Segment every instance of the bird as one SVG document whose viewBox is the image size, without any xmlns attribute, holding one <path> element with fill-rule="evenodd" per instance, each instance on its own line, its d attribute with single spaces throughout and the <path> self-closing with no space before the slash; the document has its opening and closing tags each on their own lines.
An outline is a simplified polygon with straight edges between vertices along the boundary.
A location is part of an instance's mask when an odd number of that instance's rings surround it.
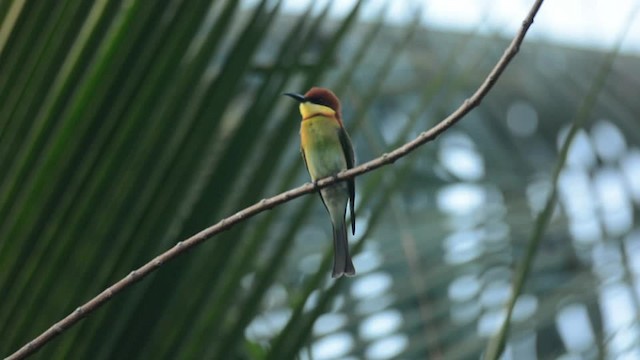
<svg viewBox="0 0 640 360">
<path fill-rule="evenodd" d="M 302 119 L 300 125 L 300 147 L 302 156 L 308 172 L 313 182 L 326 177 L 333 176 L 355 166 L 355 152 L 350 138 L 342 122 L 340 100 L 330 89 L 319 87 L 313 87 L 303 95 L 295 93 L 284 93 L 299 103 L 299 109 Z M 355 235 L 355 213 L 354 209 L 355 193 L 355 179 L 351 179 L 320 189 L 319 194 L 331 220 L 333 230 L 334 258 L 332 277 L 337 278 L 344 276 L 354 276 L 356 272 L 349 254 L 347 227 L 345 220 L 347 206 L 349 202 L 352 235 Z"/>
</svg>

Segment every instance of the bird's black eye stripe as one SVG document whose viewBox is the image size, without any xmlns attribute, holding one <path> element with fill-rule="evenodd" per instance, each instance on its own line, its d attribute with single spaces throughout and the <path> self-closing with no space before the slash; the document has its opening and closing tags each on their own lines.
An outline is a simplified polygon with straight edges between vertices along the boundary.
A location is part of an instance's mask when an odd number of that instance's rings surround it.
<svg viewBox="0 0 640 360">
<path fill-rule="evenodd" d="M 326 106 L 330 106 L 324 99 L 320 98 L 313 97 L 311 98 L 307 98 L 308 101 L 314 104 Z"/>
</svg>

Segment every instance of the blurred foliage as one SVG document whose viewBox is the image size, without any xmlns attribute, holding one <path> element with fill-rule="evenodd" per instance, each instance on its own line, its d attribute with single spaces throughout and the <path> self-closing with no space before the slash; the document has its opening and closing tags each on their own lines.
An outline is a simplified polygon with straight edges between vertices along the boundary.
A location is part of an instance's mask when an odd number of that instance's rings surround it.
<svg viewBox="0 0 640 360">
<path fill-rule="evenodd" d="M 508 43 L 498 35 L 440 33 L 414 22 L 401 26 L 386 24 L 388 2 L 365 19 L 362 14 L 367 3 L 357 3 L 338 17 L 332 3 L 316 3 L 296 15 L 286 14 L 280 1 L 82 1 L 10 1 L 0 2 L 0 334 L 0 355 L 8 355 L 104 288 L 174 244 L 239 209 L 308 180 L 298 149 L 296 104 L 280 96 L 284 91 L 302 92 L 314 85 L 329 86 L 342 98 L 346 123 L 361 163 L 403 143 L 443 118 L 475 90 Z M 34 358 L 128 359 L 133 358 L 341 358 L 477 358 L 503 317 L 515 266 L 521 258 L 535 218 L 544 205 L 560 145 L 607 54 L 526 40 L 521 52 L 482 105 L 439 139 L 392 166 L 357 178 L 358 231 L 352 244 L 358 277 L 330 280 L 330 225 L 317 196 L 308 196 L 252 218 L 165 265 L 47 345 Z M 639 57 L 619 54 L 572 147 L 558 183 L 559 200 L 523 293 L 516 304 L 506 355 L 515 358 L 557 358 L 563 356 L 616 358 L 640 352 L 640 231 L 636 215 L 640 201 L 640 104 L 636 99 L 640 84 Z"/>
</svg>

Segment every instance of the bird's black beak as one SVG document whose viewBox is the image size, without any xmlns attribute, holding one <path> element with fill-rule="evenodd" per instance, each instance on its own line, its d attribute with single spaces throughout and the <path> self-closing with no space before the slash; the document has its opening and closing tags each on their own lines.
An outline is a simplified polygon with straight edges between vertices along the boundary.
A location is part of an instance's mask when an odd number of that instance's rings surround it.
<svg viewBox="0 0 640 360">
<path fill-rule="evenodd" d="M 306 101 L 305 97 L 303 95 L 292 93 L 286 93 L 282 94 L 288 96 L 301 103 Z"/>
</svg>

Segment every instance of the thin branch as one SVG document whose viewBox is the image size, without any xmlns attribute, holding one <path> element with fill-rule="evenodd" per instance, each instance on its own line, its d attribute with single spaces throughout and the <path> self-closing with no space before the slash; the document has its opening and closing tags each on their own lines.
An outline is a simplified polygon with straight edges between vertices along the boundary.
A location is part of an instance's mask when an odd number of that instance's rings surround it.
<svg viewBox="0 0 640 360">
<path fill-rule="evenodd" d="M 508 65 L 518 52 L 521 44 L 541 5 L 544 0 L 536 0 L 516 35 L 490 73 L 473 95 L 464 101 L 462 105 L 446 118 L 430 129 L 422 133 L 416 138 L 390 152 L 356 167 L 340 173 L 335 176 L 319 180 L 314 183 L 309 183 L 260 201 L 226 218 L 183 241 L 179 242 L 170 249 L 161 254 L 106 289 L 89 301 L 55 324 L 7 358 L 7 360 L 23 359 L 36 351 L 51 340 L 103 305 L 114 296 L 151 273 L 165 263 L 208 239 L 257 214 L 294 199 L 347 179 L 353 178 L 394 162 L 426 143 L 434 140 L 438 136 L 456 123 L 478 105 L 494 85 Z"/>
</svg>

